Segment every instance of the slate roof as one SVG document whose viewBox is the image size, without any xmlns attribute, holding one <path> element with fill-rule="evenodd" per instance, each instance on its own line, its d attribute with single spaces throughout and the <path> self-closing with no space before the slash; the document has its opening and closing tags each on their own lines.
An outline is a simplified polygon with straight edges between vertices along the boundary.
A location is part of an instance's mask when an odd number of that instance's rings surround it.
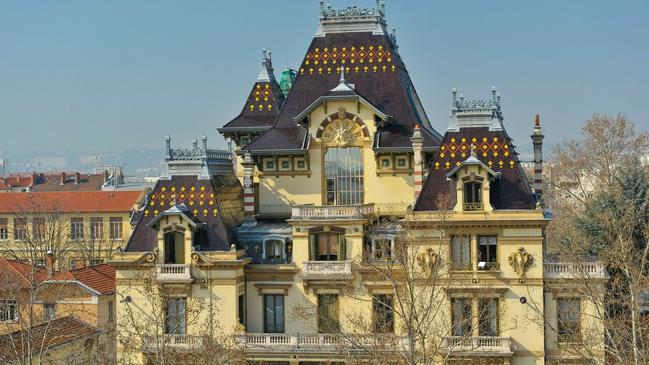
<svg viewBox="0 0 649 365">
<path fill-rule="evenodd" d="M 463 161 L 470 157 L 472 143 L 475 148 L 477 158 L 501 176 L 492 183 L 490 200 L 494 209 L 535 209 L 535 199 L 529 183 L 521 165 L 511 139 L 504 130 L 500 131 L 490 131 L 487 126 L 477 128 L 462 128 L 458 131 L 449 131 L 445 135 L 437 155 L 429 171 L 421 193 L 414 207 L 414 211 L 426 211 L 452 209 L 456 201 L 455 190 L 455 182 L 447 181 L 447 174 Z M 450 199 L 448 207 L 444 206 L 445 199 Z"/>
<path fill-rule="evenodd" d="M 285 96 L 275 78 L 270 54 L 264 49 L 260 73 L 252 89 L 240 114 L 221 128 L 219 128 L 219 132 L 223 133 L 247 130 L 254 131 L 258 131 L 269 128 L 279 114 L 279 112 L 285 100 Z"/>
<path fill-rule="evenodd" d="M 375 35 L 370 32 L 339 32 L 314 37 L 299 70 L 294 84 L 272 128 L 254 140 L 245 148 L 253 153 L 268 150 L 300 150 L 304 148 L 306 130 L 298 125 L 293 118 L 298 115 L 321 96 L 326 95 L 339 84 L 339 66 L 345 66 L 345 77 L 348 82 L 355 84 L 355 91 L 384 113 L 392 117 L 389 123 L 378 132 L 375 143 L 375 148 L 384 148 L 411 149 L 410 137 L 416 123 L 422 127 L 425 149 L 436 148 L 441 139 L 439 134 L 433 130 L 423 109 L 405 66 L 396 50 L 396 46 L 387 35 Z"/>
<path fill-rule="evenodd" d="M 230 250 L 230 245 L 236 243 L 234 230 L 243 220 L 243 209 L 242 188 L 237 178 L 233 176 L 215 176 L 210 179 L 201 180 L 196 176 L 173 176 L 168 180 L 160 179 L 152 192 L 147 196 L 142 215 L 133 232 L 126 247 L 126 251 L 135 252 L 145 252 L 153 250 L 157 245 L 156 231 L 148 224 L 176 204 L 184 204 L 188 209 L 188 213 L 195 222 L 205 225 L 195 236 L 195 244 L 200 246 L 201 251 L 211 251 Z"/>
<path fill-rule="evenodd" d="M 108 213 L 112 212 L 117 213 L 129 212 L 137 202 L 141 200 L 144 191 L 90 191 L 86 192 L 74 191 L 68 192 L 13 192 L 0 194 L 0 213 L 50 212 L 65 213 L 81 213 L 104 212 Z"/>
<path fill-rule="evenodd" d="M 100 330 L 88 324 L 73 316 L 61 317 L 34 327 L 33 326 L 31 333 L 32 354 L 36 354 L 40 353 L 42 349 L 50 350 L 56 347 L 99 334 Z M 22 357 L 26 356 L 28 350 L 29 340 L 27 337 L 27 332 L 21 330 L 12 333 L 0 336 L 0 360 L 3 364 L 18 360 L 17 353 Z"/>
</svg>

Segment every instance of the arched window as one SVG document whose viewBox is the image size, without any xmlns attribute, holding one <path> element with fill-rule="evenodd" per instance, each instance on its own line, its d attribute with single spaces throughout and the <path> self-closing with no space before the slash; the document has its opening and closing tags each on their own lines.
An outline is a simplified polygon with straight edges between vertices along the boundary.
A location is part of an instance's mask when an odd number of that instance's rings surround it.
<svg viewBox="0 0 649 365">
<path fill-rule="evenodd" d="M 364 193 L 363 186 L 363 175 L 364 173 L 361 148 L 357 147 L 331 147 L 327 149 L 325 157 L 325 201 L 327 205 L 350 205 L 363 204 Z"/>
<path fill-rule="evenodd" d="M 482 184 L 479 182 L 465 182 L 464 185 L 464 210 L 469 211 L 482 210 L 483 206 L 482 201 L 482 193 L 481 188 Z"/>
</svg>

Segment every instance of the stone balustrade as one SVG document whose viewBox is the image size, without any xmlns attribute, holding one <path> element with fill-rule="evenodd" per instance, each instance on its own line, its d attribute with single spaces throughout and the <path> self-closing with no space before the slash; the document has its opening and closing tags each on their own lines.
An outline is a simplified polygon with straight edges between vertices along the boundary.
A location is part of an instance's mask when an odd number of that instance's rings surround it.
<svg viewBox="0 0 649 365">
<path fill-rule="evenodd" d="M 291 219 L 298 220 L 303 220 L 354 219 L 364 219 L 370 216 L 374 215 L 374 204 L 365 204 L 367 205 L 329 206 L 301 205 L 292 207 L 292 214 Z"/>
<path fill-rule="evenodd" d="M 352 265 L 351 261 L 307 261 L 303 263 L 303 268 L 302 275 L 304 280 L 331 280 L 340 279 L 344 280 L 352 278 Z"/>
<path fill-rule="evenodd" d="M 393 335 L 371 334 L 356 334 L 352 335 L 334 334 L 298 334 L 294 335 L 284 334 L 260 334 L 250 333 L 236 336 L 236 343 L 244 347 L 251 352 L 311 352 L 315 353 L 324 352 L 333 352 L 355 350 L 373 351 L 400 352 L 409 350 L 409 342 L 407 337 Z"/>
<path fill-rule="evenodd" d="M 507 356 L 512 355 L 514 350 L 512 346 L 512 342 L 510 337 L 502 337 L 480 336 L 471 337 L 457 336 L 444 337 L 441 347 L 441 350 L 446 353 L 454 353 L 468 355 L 482 355 Z"/>
<path fill-rule="evenodd" d="M 546 262 L 544 265 L 544 278 L 607 278 L 608 274 L 604 265 L 599 262 Z"/>
<path fill-rule="evenodd" d="M 157 281 L 161 282 L 176 283 L 188 283 L 193 281 L 191 274 L 191 270 L 190 265 L 186 264 L 164 264 L 156 266 L 156 277 Z"/>
</svg>

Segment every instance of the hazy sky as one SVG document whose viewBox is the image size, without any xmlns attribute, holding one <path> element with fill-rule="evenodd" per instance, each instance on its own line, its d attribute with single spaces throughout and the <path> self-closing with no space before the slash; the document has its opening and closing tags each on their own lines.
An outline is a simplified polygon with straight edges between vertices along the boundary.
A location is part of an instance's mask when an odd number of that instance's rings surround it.
<svg viewBox="0 0 649 365">
<path fill-rule="evenodd" d="M 212 145 L 224 145 L 216 130 L 240 111 L 259 69 L 260 50 L 264 47 L 272 49 L 275 69 L 299 65 L 317 26 L 318 0 L 166 1 L 162 0 L 58 1 L 0 0 L 0 151 L 104 151 L 135 147 L 163 147 L 163 136 L 170 133 L 175 144 L 189 145 L 192 137 L 207 134 Z M 548 143 L 579 135 L 579 125 L 593 113 L 624 113 L 642 129 L 649 129 L 649 0 L 554 0 L 532 1 L 510 0 L 457 0 L 435 1 L 387 0 L 388 26 L 396 26 L 399 49 L 434 127 L 442 133 L 447 126 L 452 87 L 456 87 L 468 97 L 488 97 L 492 85 L 502 92 L 506 126 L 522 153 L 528 152 L 532 115 L 541 113 Z M 374 0 L 334 0 L 334 7 L 374 5 Z"/>
</svg>

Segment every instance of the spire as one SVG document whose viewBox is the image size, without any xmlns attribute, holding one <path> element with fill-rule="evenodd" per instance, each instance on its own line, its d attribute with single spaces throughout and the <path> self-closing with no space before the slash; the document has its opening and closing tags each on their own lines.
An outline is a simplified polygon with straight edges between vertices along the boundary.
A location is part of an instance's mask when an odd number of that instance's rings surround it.
<svg viewBox="0 0 649 365">
<path fill-rule="evenodd" d="M 346 83 L 346 82 L 344 74 L 344 67 L 340 67 L 340 80 L 339 85 L 333 89 L 329 91 L 334 92 L 339 92 L 354 91 L 354 87 L 355 88 L 354 84 L 350 84 Z"/>
<path fill-rule="evenodd" d="M 265 47 L 262 51 L 262 58 L 260 72 L 257 79 L 257 82 L 271 82 L 274 78 L 271 54 L 270 50 L 266 50 Z"/>
</svg>

